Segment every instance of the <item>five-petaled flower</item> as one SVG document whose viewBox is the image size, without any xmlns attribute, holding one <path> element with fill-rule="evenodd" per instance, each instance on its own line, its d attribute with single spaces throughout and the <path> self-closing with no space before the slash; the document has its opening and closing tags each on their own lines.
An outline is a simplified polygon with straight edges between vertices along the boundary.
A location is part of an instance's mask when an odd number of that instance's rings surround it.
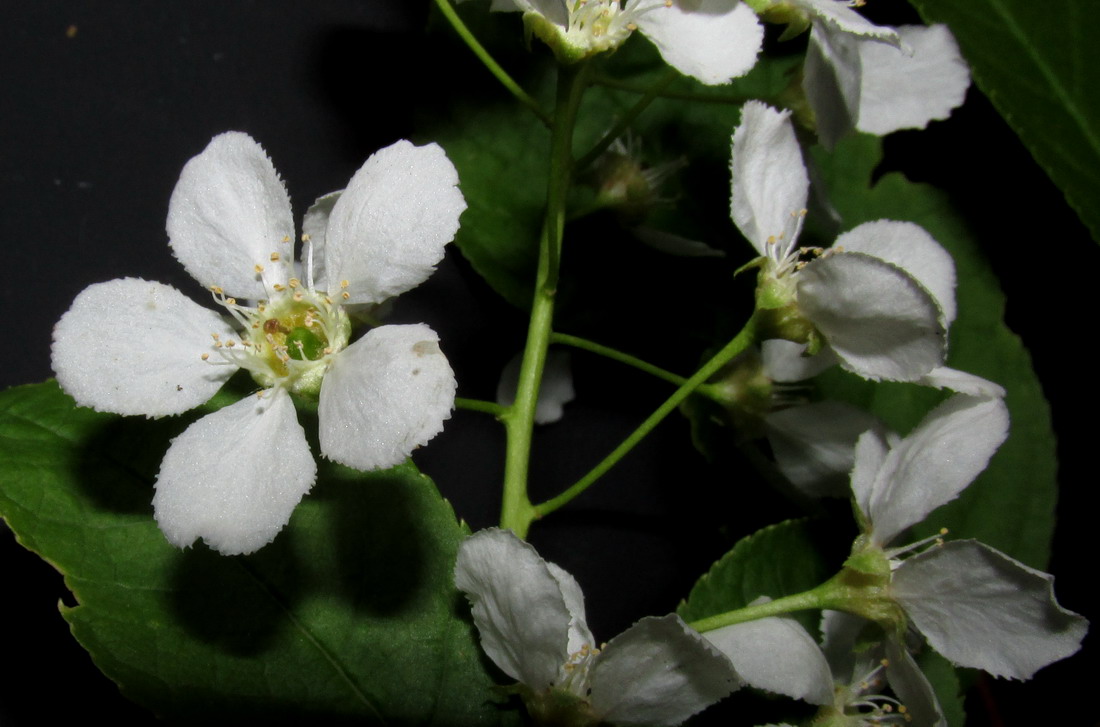
<svg viewBox="0 0 1100 727">
<path fill-rule="evenodd" d="M 830 250 L 798 248 L 810 181 L 787 112 L 779 112 L 756 100 L 743 106 L 742 121 L 733 134 L 731 216 L 737 227 L 762 256 L 758 305 L 783 312 L 782 319 L 789 329 L 776 336 L 825 343 L 838 356 L 841 366 L 868 379 L 916 381 L 943 365 L 945 359 L 947 326 L 954 317 L 955 268 L 951 257 L 924 229 L 910 222 L 883 220 L 864 223 L 841 235 Z"/>
<path fill-rule="evenodd" d="M 206 402 L 236 370 L 246 368 L 263 390 L 195 421 L 169 447 L 156 480 L 155 517 L 169 541 L 183 548 L 199 537 L 224 554 L 249 553 L 272 541 L 316 478 L 316 467 L 290 393 L 318 396 L 320 449 L 327 458 L 363 471 L 394 466 L 440 431 L 453 406 L 456 381 L 434 333 L 427 325 L 385 325 L 349 344 L 351 327 L 345 307 L 375 304 L 418 285 L 429 276 L 455 233 L 464 204 L 454 167 L 437 145 L 417 147 L 403 140 L 372 155 L 352 178 L 346 190 L 322 198 L 306 216 L 301 264 L 294 261 L 294 225 L 287 191 L 262 147 L 245 133 L 222 133 L 185 166 L 171 198 L 167 227 L 172 251 L 188 272 L 208 289 L 233 322 L 197 304 L 169 285 L 129 278 L 92 285 L 82 292 L 55 328 L 52 361 L 60 385 L 81 405 L 125 415 L 176 415 Z"/>
<path fill-rule="evenodd" d="M 520 682 L 518 689 L 534 719 L 539 723 L 589 725 L 605 722 L 620 725 L 676 725 L 733 691 L 740 683 L 728 660 L 676 615 L 644 618 L 600 648 L 586 625 L 582 590 L 571 575 L 559 567 L 543 560 L 532 547 L 505 530 L 487 529 L 473 535 L 461 544 L 455 568 L 455 585 L 468 596 L 484 650 L 507 675 Z"/>
<path fill-rule="evenodd" d="M 527 0 L 493 0 L 492 11 L 522 11 L 527 28 L 550 46 L 562 63 L 571 63 L 617 48 L 637 29 L 653 42 L 666 62 L 682 73 L 710 85 L 726 83 L 748 72 L 755 64 L 763 39 L 763 29 L 755 13 L 740 0 L 624 0 Z"/>
</svg>

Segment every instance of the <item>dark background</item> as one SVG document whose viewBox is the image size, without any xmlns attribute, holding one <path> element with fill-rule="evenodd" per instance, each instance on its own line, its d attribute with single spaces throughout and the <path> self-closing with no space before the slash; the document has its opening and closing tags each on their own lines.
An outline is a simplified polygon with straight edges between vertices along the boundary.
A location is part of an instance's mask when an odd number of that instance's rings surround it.
<svg viewBox="0 0 1100 727">
<path fill-rule="evenodd" d="M 0 289 L 4 387 L 48 378 L 50 328 L 85 285 L 125 275 L 167 282 L 193 294 L 199 291 L 169 254 L 164 227 L 168 199 L 183 164 L 220 131 L 244 129 L 264 145 L 287 184 L 299 219 L 308 200 L 342 186 L 371 151 L 416 132 L 410 103 L 439 49 L 423 40 L 427 0 L 149 2 L 36 0 L 0 4 L 0 231 L 7 271 Z M 1059 527 L 1052 566 L 1062 604 L 1092 616 L 1096 604 L 1086 595 L 1097 549 L 1087 538 L 1095 477 L 1090 461 L 1096 406 L 1092 359 L 1083 349 L 1093 339 L 1094 281 L 1100 253 L 1057 192 L 979 92 L 972 88 L 967 104 L 948 122 L 889 139 L 887 165 L 950 190 L 969 215 L 1009 296 L 1009 322 L 1029 347 L 1053 408 L 1063 469 Z M 583 499 L 531 531 L 539 551 L 577 575 L 588 596 L 591 626 L 599 638 L 608 638 L 642 615 L 668 612 L 725 545 L 719 532 L 725 501 L 706 494 L 710 512 L 692 510 L 691 493 L 660 487 L 680 472 L 675 462 L 694 461 L 683 420 L 675 416 Z M 140 723 L 153 720 L 145 711 L 126 702 L 69 635 L 55 607 L 67 595 L 59 575 L 0 531 L 0 621 L 7 635 L 0 652 L 0 726 L 103 719 Z M 453 249 L 436 277 L 397 304 L 395 321 L 425 321 L 440 331 L 464 396 L 492 398 L 498 372 L 522 344 L 523 317 L 494 298 Z M 663 393 L 644 380 L 581 357 L 576 372 L 579 397 L 565 423 L 540 431 L 534 467 L 536 489 L 574 480 L 650 411 Z M 496 522 L 501 438 L 498 425 L 482 415 L 458 412 L 451 427 L 415 458 L 475 529 Z M 1088 652 L 1046 670 L 1030 685 L 996 683 L 984 693 L 994 704 L 992 717 L 981 698 L 971 701 L 972 724 L 1030 724 L 1025 706 L 1035 702 L 1063 724 L 1095 724 L 1087 694 L 1071 688 L 1096 671 L 1097 657 Z M 897 21 L 913 17 L 905 4 L 884 0 L 873 6 L 878 20 Z M 484 73 L 465 55 L 445 62 L 468 65 L 472 79 Z"/>
</svg>

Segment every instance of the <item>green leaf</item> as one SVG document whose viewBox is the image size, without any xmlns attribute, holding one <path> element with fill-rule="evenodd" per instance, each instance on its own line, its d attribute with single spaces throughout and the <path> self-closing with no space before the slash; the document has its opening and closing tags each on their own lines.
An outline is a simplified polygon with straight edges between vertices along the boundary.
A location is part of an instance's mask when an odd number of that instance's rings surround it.
<svg viewBox="0 0 1100 727">
<path fill-rule="evenodd" d="M 1095 42 L 1094 31 L 1100 24 L 1100 4 L 1093 0 L 1062 0 L 1053 3 L 1027 0 L 911 0 L 928 22 L 944 22 L 951 28 L 972 68 L 974 79 L 1054 181 L 1096 239 L 1100 242 L 1100 199 L 1095 192 L 1100 186 L 1100 94 L 1096 93 L 1095 71 L 1100 65 L 1100 45 Z"/>
<path fill-rule="evenodd" d="M 918 665 L 930 683 L 935 693 L 948 727 L 964 727 L 966 719 L 963 701 L 963 691 L 955 667 L 947 660 L 929 648 L 925 649 L 915 656 Z"/>
<path fill-rule="evenodd" d="M 970 231 L 945 194 L 930 186 L 912 183 L 899 173 L 886 174 L 871 187 L 872 172 L 881 158 L 881 141 L 867 135 L 843 141 L 830 155 L 817 148 L 814 155 L 830 197 L 848 229 L 862 222 L 884 218 L 913 221 L 924 227 L 955 257 L 959 316 L 951 328 L 948 365 L 993 380 L 1005 387 L 1012 421 L 1009 438 L 996 454 L 985 472 L 955 501 L 934 512 L 916 531 L 918 535 L 930 535 L 947 526 L 953 537 L 979 539 L 1036 568 L 1044 568 L 1049 558 L 1057 493 L 1055 440 L 1047 404 L 1023 343 L 1004 323 L 1004 295 L 974 239 L 979 230 Z M 944 394 L 918 386 L 903 384 L 871 384 L 834 370 L 825 379 L 826 395 L 867 407 L 901 433 L 910 430 Z"/>
<path fill-rule="evenodd" d="M 252 556 L 223 557 L 201 546 L 181 552 L 167 543 L 153 521 L 150 504 L 154 474 L 170 437 L 182 430 L 187 420 L 123 418 L 79 408 L 53 382 L 10 389 L 0 395 L 0 510 L 20 542 L 61 571 L 78 605 L 61 609 L 76 638 L 127 697 L 174 721 L 347 720 L 381 724 L 495 725 L 513 720 L 516 714 L 493 703 L 495 693 L 464 605 L 452 584 L 455 549 L 467 533 L 430 481 L 410 464 L 366 475 L 322 462 L 318 483 L 297 508 L 289 526 L 271 544 Z M 225 477 L 232 480 L 236 463 L 225 462 Z"/>
<path fill-rule="evenodd" d="M 690 622 L 744 607 L 760 596 L 767 596 L 773 599 L 810 590 L 827 580 L 834 572 L 821 554 L 821 540 L 816 526 L 805 520 L 791 520 L 766 527 L 742 539 L 697 581 L 686 600 L 679 605 L 677 612 L 685 621 Z M 820 613 L 791 613 L 811 633 L 818 633 Z"/>
</svg>

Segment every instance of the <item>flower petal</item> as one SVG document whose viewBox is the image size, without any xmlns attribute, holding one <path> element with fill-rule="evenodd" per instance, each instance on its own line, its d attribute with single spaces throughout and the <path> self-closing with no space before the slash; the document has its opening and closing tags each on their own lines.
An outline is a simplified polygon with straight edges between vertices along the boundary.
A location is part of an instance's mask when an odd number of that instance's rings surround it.
<svg viewBox="0 0 1100 727">
<path fill-rule="evenodd" d="M 676 725 L 732 692 L 739 686 L 739 680 L 727 658 L 674 614 L 644 618 L 610 641 L 598 656 L 590 672 L 591 704 L 595 713 L 601 720 L 626 727 L 637 725 Z"/>
<path fill-rule="evenodd" d="M 896 45 L 898 44 L 897 32 L 891 27 L 875 25 L 853 10 L 851 0 L 793 0 L 793 4 L 800 7 L 832 34 L 847 34 L 878 39 Z"/>
<path fill-rule="evenodd" d="M 869 430 L 860 435 L 854 451 L 854 459 L 851 475 L 851 486 L 854 498 L 860 512 L 866 517 L 869 513 L 875 484 L 890 451 L 889 434 L 878 430 Z"/>
<path fill-rule="evenodd" d="M 905 560 L 894 573 L 890 592 L 934 648 L 957 665 L 982 669 L 994 675 L 1028 680 L 1038 669 L 1077 652 L 1089 624 L 1083 617 L 1061 607 L 1053 596 L 1053 576 L 1030 568 L 977 541 L 967 540 L 950 542 Z"/>
<path fill-rule="evenodd" d="M 758 101 L 749 101 L 743 106 L 741 122 L 733 134 L 731 169 L 732 176 L 731 217 L 738 228 L 761 255 L 769 255 L 769 238 L 780 238 L 789 227 L 792 214 L 797 214 L 805 208 L 809 182 L 799 146 L 789 119 L 790 111 L 778 111 Z M 794 245 L 795 240 L 787 239 L 780 242 L 784 250 Z M 786 253 L 780 251 L 776 256 L 781 257 Z"/>
<path fill-rule="evenodd" d="M 761 343 L 761 355 L 765 374 L 773 381 L 783 383 L 799 382 L 813 377 L 830 367 L 837 364 L 838 360 L 831 350 L 826 347 L 813 356 L 805 356 L 808 345 L 780 339 L 769 339 Z"/>
<path fill-rule="evenodd" d="M 872 521 L 875 543 L 886 544 L 908 527 L 921 521 L 936 508 L 952 500 L 984 470 L 992 456 L 1007 436 L 1009 421 L 1008 411 L 1002 400 L 960 395 L 954 396 L 933 409 L 912 432 L 890 451 L 875 480 L 866 512 Z"/>
<path fill-rule="evenodd" d="M 900 268 L 918 282 L 931 294 L 940 308 L 948 324 L 954 321 L 956 314 L 955 291 L 956 279 L 954 262 L 950 254 L 926 231 L 920 226 L 910 222 L 890 220 L 879 220 L 862 224 L 838 237 L 832 248 L 849 252 L 860 252 L 882 259 Z"/>
<path fill-rule="evenodd" d="M 863 70 L 857 127 L 864 132 L 882 135 L 901 129 L 924 129 L 931 120 L 946 119 L 952 111 L 963 103 L 970 81 L 969 70 L 949 29 L 944 25 L 927 26 L 903 26 L 897 29 L 903 45 L 900 49 L 883 43 L 861 42 L 859 50 Z"/>
<path fill-rule="evenodd" d="M 1004 388 L 997 384 L 978 376 L 947 367 L 938 367 L 916 380 L 919 384 L 939 389 L 948 389 L 955 392 L 978 397 L 996 397 L 1003 398 L 1006 394 Z"/>
<path fill-rule="evenodd" d="M 201 537 L 208 545 L 226 555 L 250 553 L 271 542 L 288 521 L 295 507 L 314 482 L 317 469 L 288 393 L 281 389 L 270 389 L 255 397 L 251 396 L 197 420 L 172 442 L 159 471 L 153 503 L 156 520 L 169 542 L 185 548 Z"/>
<path fill-rule="evenodd" d="M 884 424 L 872 414 L 842 402 L 822 401 L 792 407 L 768 414 L 765 418 L 765 432 L 780 471 L 800 491 L 813 497 L 835 496 L 846 497 L 849 489 L 849 474 L 852 470 L 856 443 L 862 433 L 872 429 L 884 431 Z"/>
<path fill-rule="evenodd" d="M 192 276 L 204 286 L 220 286 L 228 295 L 255 300 L 267 298 L 272 285 L 285 283 L 289 276 L 285 265 L 271 263 L 273 251 L 288 261 L 293 258 L 294 227 L 289 198 L 282 182 L 263 148 L 249 136 L 241 132 L 227 132 L 214 137 L 205 150 L 186 164 L 170 199 L 167 229 L 173 253 Z M 257 265 L 264 271 L 257 274 Z"/>
<path fill-rule="evenodd" d="M 458 187 L 457 171 L 440 146 L 434 143 L 419 147 L 402 140 L 371 155 L 353 177 L 331 211 L 325 242 L 325 277 L 316 284 L 334 296 L 347 292 L 351 304 L 378 303 L 418 285 L 429 277 L 444 254 L 444 246 L 453 239 L 458 229 L 458 218 L 467 205 Z"/>
<path fill-rule="evenodd" d="M 830 32 L 821 22 L 815 22 L 811 30 L 803 72 L 803 89 L 814 116 L 817 134 L 823 146 L 830 151 L 836 142 L 854 129 L 858 117 L 862 68 L 859 51 L 860 41 L 856 37 L 842 33 Z"/>
<path fill-rule="evenodd" d="M 324 279 L 325 266 L 324 262 L 326 237 L 329 220 L 333 208 L 344 191 L 340 190 L 319 197 L 307 211 L 303 219 L 302 275 L 308 287 L 317 288 L 317 282 Z"/>
<path fill-rule="evenodd" d="M 739 0 L 678 0 L 667 7 L 663 4 L 638 16 L 637 24 L 642 32 L 658 49 L 665 61 L 682 73 L 709 85 L 724 84 L 747 73 L 755 65 L 763 40 L 763 28 L 755 13 L 749 6 Z"/>
<path fill-rule="evenodd" d="M 841 360 L 842 367 L 865 378 L 913 381 L 943 363 L 946 351 L 946 332 L 939 308 L 932 296 L 910 276 L 892 264 L 866 254 L 842 252 L 828 255 L 813 261 L 799 272 L 797 286 L 798 305 L 803 313 L 818 329 Z"/>
<path fill-rule="evenodd" d="M 60 386 L 82 406 L 125 415 L 161 416 L 181 413 L 207 401 L 237 369 L 236 365 L 224 362 L 213 346 L 212 333 L 229 339 L 235 332 L 217 314 L 197 304 L 171 286 L 128 277 L 90 286 L 80 293 L 53 330 L 52 365 Z M 212 360 L 203 362 L 201 355 L 208 354 Z"/>
<path fill-rule="evenodd" d="M 893 691 L 906 709 L 906 723 L 929 727 L 948 727 L 937 698 L 930 683 L 906 648 L 891 638 L 886 643 L 886 670 L 887 678 Z"/>
<path fill-rule="evenodd" d="M 322 383 L 319 400 L 319 434 L 322 453 L 332 460 L 362 470 L 388 468 L 400 463 L 418 446 L 425 444 L 440 432 L 454 405 L 456 384 L 453 372 L 439 347 L 437 334 L 425 324 L 384 326 L 374 329 L 336 356 Z"/>
<path fill-rule="evenodd" d="M 562 568 L 551 562 L 545 563 L 558 584 L 570 615 L 568 634 L 568 652 L 572 654 L 578 652 L 586 644 L 591 645 L 596 641 L 586 623 L 583 592 L 574 577 Z"/>
<path fill-rule="evenodd" d="M 705 633 L 705 637 L 730 659 L 737 673 L 751 686 L 820 705 L 831 703 L 834 689 L 832 673 L 823 653 L 811 635 L 794 619 L 787 617 L 771 617 L 725 627 Z"/>
<path fill-rule="evenodd" d="M 547 354 L 536 405 L 535 421 L 538 425 L 557 422 L 562 418 L 564 405 L 574 400 L 575 392 L 571 370 L 571 359 L 567 351 L 549 351 Z M 514 403 L 522 362 L 522 351 L 510 360 L 503 370 L 497 387 L 496 400 L 501 406 L 510 406 Z"/>
<path fill-rule="evenodd" d="M 477 532 L 460 545 L 455 568 L 455 586 L 467 595 L 485 653 L 508 675 L 535 690 L 545 690 L 559 678 L 559 674 L 568 657 L 567 640 L 571 615 L 557 579 L 535 549 L 508 531 L 493 528 Z"/>
</svg>

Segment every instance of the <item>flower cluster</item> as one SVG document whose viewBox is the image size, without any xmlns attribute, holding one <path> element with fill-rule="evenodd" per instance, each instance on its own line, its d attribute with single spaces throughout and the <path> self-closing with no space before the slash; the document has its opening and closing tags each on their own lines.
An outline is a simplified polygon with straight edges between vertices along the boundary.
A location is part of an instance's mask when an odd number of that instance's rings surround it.
<svg viewBox="0 0 1100 727">
<path fill-rule="evenodd" d="M 220 134 L 185 166 L 171 198 L 167 227 L 172 251 L 188 272 L 211 292 L 223 315 L 199 306 L 170 285 L 128 278 L 92 285 L 80 294 L 55 328 L 52 361 L 59 383 L 80 405 L 119 414 L 157 417 L 181 413 L 207 402 L 236 370 L 246 369 L 263 390 L 196 421 L 171 443 L 156 480 L 155 515 L 168 540 L 182 548 L 200 537 L 223 554 L 249 553 L 272 541 L 315 480 L 316 468 L 290 394 L 317 396 L 321 454 L 362 471 L 394 466 L 440 431 L 454 404 L 455 380 L 435 333 L 425 325 L 386 325 L 351 343 L 350 307 L 375 304 L 418 285 L 430 275 L 456 231 L 464 204 L 454 167 L 437 145 L 417 147 L 403 140 L 372 155 L 353 177 L 345 191 L 323 197 L 306 215 L 302 262 L 294 261 L 294 224 L 286 189 L 261 146 L 244 133 Z"/>
</svg>

